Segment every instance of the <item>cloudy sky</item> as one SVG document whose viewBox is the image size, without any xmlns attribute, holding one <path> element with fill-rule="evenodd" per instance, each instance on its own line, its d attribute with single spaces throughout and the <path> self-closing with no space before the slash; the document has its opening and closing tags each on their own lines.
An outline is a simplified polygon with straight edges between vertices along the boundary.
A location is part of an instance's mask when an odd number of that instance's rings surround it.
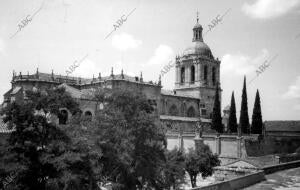
<svg viewBox="0 0 300 190">
<path fill-rule="evenodd" d="M 13 70 L 24 73 L 34 73 L 38 67 L 40 72 L 49 72 L 53 69 L 55 73 L 64 75 L 66 71 L 75 61 L 82 60 L 81 64 L 72 75 L 91 78 L 93 74 L 97 76 L 100 71 L 103 76 L 109 74 L 112 66 L 115 73 L 120 73 L 123 67 L 125 73 L 138 76 L 143 72 L 144 80 L 150 80 L 157 81 L 160 73 L 164 66 L 191 45 L 192 35 L 192 29 L 196 22 L 196 12 L 199 11 L 199 21 L 206 32 L 213 20 L 225 14 L 222 18 L 222 22 L 218 23 L 204 36 L 204 40 L 210 47 L 214 56 L 221 60 L 222 108 L 229 104 L 231 92 L 235 92 L 238 113 L 240 109 L 240 105 L 243 75 L 247 75 L 248 87 L 248 98 L 249 114 L 251 118 L 256 89 L 260 89 L 263 116 L 264 120 L 300 120 L 300 0 L 228 0 L 224 1 L 208 0 L 83 0 L 0 0 L 0 95 L 9 90 Z M 174 85 L 174 68 L 162 78 L 163 88 L 172 89 Z M 113 25 L 121 18 L 126 20 L 114 31 Z M 269 64 L 262 73 L 257 76 L 257 71 L 262 64 Z M 22 25 L 20 32 L 18 25 Z M 0 97 L 1 103 L 4 97 Z"/>
</svg>

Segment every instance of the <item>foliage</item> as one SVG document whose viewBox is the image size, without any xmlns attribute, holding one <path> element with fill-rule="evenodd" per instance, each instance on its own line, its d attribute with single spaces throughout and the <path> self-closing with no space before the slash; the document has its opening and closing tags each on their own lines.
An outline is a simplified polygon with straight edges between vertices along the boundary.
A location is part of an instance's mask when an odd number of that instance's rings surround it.
<svg viewBox="0 0 300 190">
<path fill-rule="evenodd" d="M 246 85 L 246 77 L 244 77 L 244 80 L 242 94 L 241 108 L 240 113 L 240 118 L 239 122 L 242 133 L 249 134 L 250 132 L 250 128 L 248 112 L 247 96 Z"/>
<path fill-rule="evenodd" d="M 166 162 L 164 153 L 166 145 L 164 133 L 159 127 L 156 122 L 152 107 L 148 102 L 145 96 L 141 93 L 127 90 L 116 89 L 112 90 L 99 90 L 96 94 L 95 98 L 99 101 L 104 103 L 104 109 L 97 113 L 93 125 L 98 126 L 99 130 L 96 134 L 98 137 L 96 144 L 102 151 L 102 156 L 100 160 L 103 167 L 101 173 L 102 178 L 113 183 L 113 189 L 125 189 L 127 190 L 145 187 L 145 186 L 157 189 L 161 189 L 165 184 L 162 176 L 165 162 Z"/>
<path fill-rule="evenodd" d="M 4 149 L 4 151 L 2 146 L 1 150 L 5 152 L 5 156 L 1 158 L 1 166 L 2 175 L 7 175 L 12 172 L 16 172 L 15 179 L 7 187 L 15 190 L 22 189 L 28 190 L 45 189 L 63 189 L 67 190 L 76 189 L 90 189 L 96 186 L 96 182 L 93 178 L 93 172 L 88 153 L 83 145 L 79 143 L 74 143 L 72 139 L 59 127 L 50 122 L 47 116 L 59 113 L 60 108 L 65 107 L 73 113 L 75 113 L 79 110 L 78 105 L 70 95 L 66 93 L 64 88 L 58 88 L 56 89 L 50 89 L 43 91 L 27 91 L 26 93 L 28 100 L 24 102 L 12 103 L 7 106 L 3 111 L 4 117 L 4 122 L 8 123 L 10 127 L 15 127 L 16 131 L 12 132 Z"/>
<path fill-rule="evenodd" d="M 192 187 L 196 187 L 196 179 L 198 174 L 201 173 L 202 177 L 204 178 L 209 176 L 213 174 L 213 167 L 220 165 L 220 160 L 219 160 L 217 155 L 212 153 L 208 145 L 203 144 L 202 142 L 196 149 L 190 148 L 186 156 L 185 160 L 186 170 L 190 176 Z"/>
<path fill-rule="evenodd" d="M 217 84 L 215 96 L 213 111 L 212 116 L 212 129 L 216 130 L 219 133 L 223 133 L 223 127 L 221 113 L 221 107 L 219 95 L 219 88 L 218 84 Z"/>
<path fill-rule="evenodd" d="M 262 134 L 263 126 L 262 115 L 261 111 L 261 107 L 260 100 L 259 92 L 257 89 L 255 100 L 253 111 L 252 118 L 251 133 L 256 134 Z"/>
<path fill-rule="evenodd" d="M 185 181 L 185 160 L 184 153 L 179 150 L 176 148 L 172 149 L 174 150 L 169 151 L 167 150 L 165 154 L 166 154 L 166 163 L 164 168 L 164 172 L 166 188 L 170 188 L 172 185 L 173 189 L 179 189 L 180 185 L 182 185 Z"/>
<path fill-rule="evenodd" d="M 229 131 L 232 133 L 236 133 L 237 131 L 238 124 L 237 126 L 236 108 L 234 94 L 234 92 L 232 92 L 231 100 L 230 111 L 228 123 Z"/>
</svg>

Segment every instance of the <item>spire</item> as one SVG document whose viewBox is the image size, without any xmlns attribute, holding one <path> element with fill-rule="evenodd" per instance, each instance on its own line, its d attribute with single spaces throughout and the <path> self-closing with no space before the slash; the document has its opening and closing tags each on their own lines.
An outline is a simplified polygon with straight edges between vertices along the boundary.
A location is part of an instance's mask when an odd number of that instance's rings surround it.
<svg viewBox="0 0 300 190">
<path fill-rule="evenodd" d="M 51 74 L 51 79 L 54 80 L 54 75 L 53 68 Z"/>
<path fill-rule="evenodd" d="M 199 12 L 197 10 L 197 25 L 199 22 Z"/>
<path fill-rule="evenodd" d="M 98 79 L 101 80 L 101 72 L 99 72 Z"/>
<path fill-rule="evenodd" d="M 140 82 L 144 82 L 143 81 L 142 71 L 140 74 Z"/>
<path fill-rule="evenodd" d="M 123 68 L 121 71 L 121 78 L 124 79 Z"/>
<path fill-rule="evenodd" d="M 39 71 L 37 67 L 36 73 L 36 77 L 38 80 L 39 76 Z"/>
<path fill-rule="evenodd" d="M 22 72 L 19 72 L 19 76 L 21 80 L 22 78 Z"/>
</svg>

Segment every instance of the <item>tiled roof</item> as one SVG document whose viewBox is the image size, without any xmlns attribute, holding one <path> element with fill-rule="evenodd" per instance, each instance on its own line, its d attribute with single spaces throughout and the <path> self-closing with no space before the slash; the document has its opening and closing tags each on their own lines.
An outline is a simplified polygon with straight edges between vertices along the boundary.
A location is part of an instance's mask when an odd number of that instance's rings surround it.
<svg viewBox="0 0 300 190">
<path fill-rule="evenodd" d="M 299 120 L 297 121 L 266 121 L 264 122 L 266 131 L 285 131 L 296 132 L 300 132 L 300 122 Z"/>
</svg>

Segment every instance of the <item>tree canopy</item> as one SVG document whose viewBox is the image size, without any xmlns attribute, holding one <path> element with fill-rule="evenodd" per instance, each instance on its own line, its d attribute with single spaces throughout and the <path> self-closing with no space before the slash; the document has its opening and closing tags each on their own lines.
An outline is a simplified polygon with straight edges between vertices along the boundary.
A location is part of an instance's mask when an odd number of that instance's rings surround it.
<svg viewBox="0 0 300 190">
<path fill-rule="evenodd" d="M 55 89 L 48 89 L 44 91 L 26 91 L 27 101 L 10 103 L 2 112 L 4 116 L 4 122 L 8 123 L 10 127 L 14 127 L 15 131 L 11 133 L 4 150 L 6 155 L 1 158 L 1 175 L 8 175 L 13 172 L 15 173 L 15 178 L 6 188 L 27 190 L 46 189 L 64 189 L 68 190 L 75 189 L 90 189 L 96 186 L 96 182 L 93 178 L 93 171 L 89 160 L 87 151 L 81 146 L 74 144 L 71 138 L 59 127 L 49 121 L 47 116 L 54 114 L 59 114 L 59 110 L 62 106 L 75 113 L 78 109 L 78 105 L 74 99 L 66 92 L 64 88 L 57 88 Z"/>
<path fill-rule="evenodd" d="M 256 134 L 262 134 L 263 126 L 262 115 L 261 110 L 260 97 L 259 92 L 257 89 L 255 100 L 253 111 L 252 118 L 251 133 Z"/>
<path fill-rule="evenodd" d="M 221 113 L 221 106 L 219 94 L 219 85 L 217 84 L 216 88 L 214 104 L 212 116 L 212 129 L 216 130 L 219 133 L 223 133 L 223 127 Z"/>
<path fill-rule="evenodd" d="M 250 128 L 248 112 L 247 94 L 246 87 L 246 77 L 244 77 L 244 80 L 242 94 L 241 108 L 240 113 L 240 118 L 239 123 L 242 133 L 247 134 L 251 133 L 250 132 Z"/>
<path fill-rule="evenodd" d="M 228 122 L 229 132 L 234 133 L 238 132 L 237 131 L 238 124 L 237 126 L 236 108 L 234 94 L 234 92 L 232 92 L 231 101 L 230 109 L 229 118 Z"/>
<path fill-rule="evenodd" d="M 203 143 L 199 143 L 199 147 L 196 147 L 196 149 L 190 148 L 188 152 L 189 153 L 186 153 L 185 161 L 186 165 L 186 170 L 190 176 L 192 187 L 196 187 L 196 179 L 198 174 L 201 174 L 203 178 L 205 178 L 213 174 L 213 167 L 217 166 L 220 164 L 220 160 L 219 160 L 217 155 L 212 153 L 208 145 L 207 145 Z"/>
</svg>

